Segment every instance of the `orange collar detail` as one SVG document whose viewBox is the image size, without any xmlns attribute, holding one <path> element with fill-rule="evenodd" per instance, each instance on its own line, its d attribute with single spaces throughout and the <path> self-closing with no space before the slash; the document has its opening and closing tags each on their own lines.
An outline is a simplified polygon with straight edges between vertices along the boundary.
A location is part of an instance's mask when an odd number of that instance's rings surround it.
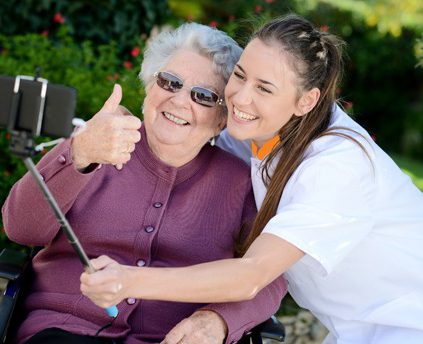
<svg viewBox="0 0 423 344">
<path fill-rule="evenodd" d="M 276 135 L 276 136 L 266 142 L 265 143 L 260 149 L 258 147 L 252 139 L 251 144 L 252 153 L 253 157 L 260 159 L 258 160 L 263 160 L 273 149 L 280 141 L 280 139 L 279 135 Z"/>
</svg>

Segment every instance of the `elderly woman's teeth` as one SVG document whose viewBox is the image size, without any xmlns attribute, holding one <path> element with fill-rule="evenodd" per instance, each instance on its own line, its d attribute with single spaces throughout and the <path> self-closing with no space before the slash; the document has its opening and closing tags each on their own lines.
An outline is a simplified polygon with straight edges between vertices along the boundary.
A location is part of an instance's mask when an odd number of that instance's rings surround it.
<svg viewBox="0 0 423 344">
<path fill-rule="evenodd" d="M 176 117 L 169 113 L 165 112 L 163 112 L 164 116 L 171 121 L 175 123 L 180 125 L 184 125 L 188 124 L 188 122 L 182 119 Z"/>
<path fill-rule="evenodd" d="M 234 106 L 234 113 L 236 117 L 237 118 L 244 121 L 251 121 L 256 119 L 257 117 L 251 115 L 246 113 L 242 112 L 236 108 Z"/>
</svg>

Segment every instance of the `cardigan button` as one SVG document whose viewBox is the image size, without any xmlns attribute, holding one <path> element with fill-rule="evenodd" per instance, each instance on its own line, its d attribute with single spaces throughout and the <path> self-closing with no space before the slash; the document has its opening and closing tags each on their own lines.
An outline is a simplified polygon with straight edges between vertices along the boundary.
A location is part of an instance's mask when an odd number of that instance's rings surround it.
<svg viewBox="0 0 423 344">
<path fill-rule="evenodd" d="M 128 305 L 134 305 L 136 303 L 136 299 L 134 298 L 128 298 L 126 301 Z"/>
<path fill-rule="evenodd" d="M 61 155 L 56 159 L 60 162 L 58 163 L 65 164 L 66 162 L 66 157 L 63 155 Z"/>
<path fill-rule="evenodd" d="M 145 260 L 141 259 L 139 259 L 136 263 L 137 266 L 140 267 L 145 266 L 146 264 Z"/>
<path fill-rule="evenodd" d="M 149 233 L 153 232 L 155 228 L 152 226 L 147 226 L 146 228 L 145 226 L 145 230 L 148 234 Z"/>
<path fill-rule="evenodd" d="M 156 208 L 161 208 L 163 204 L 161 202 L 157 202 L 152 205 Z"/>
</svg>

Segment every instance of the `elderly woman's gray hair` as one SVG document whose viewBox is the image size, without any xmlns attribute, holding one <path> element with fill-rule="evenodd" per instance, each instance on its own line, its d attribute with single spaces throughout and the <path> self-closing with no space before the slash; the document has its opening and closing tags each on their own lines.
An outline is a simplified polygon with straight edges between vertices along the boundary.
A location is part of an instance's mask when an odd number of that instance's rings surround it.
<svg viewBox="0 0 423 344">
<path fill-rule="evenodd" d="M 221 31 L 211 27 L 195 23 L 186 23 L 172 31 L 161 33 L 153 39 L 145 53 L 139 76 L 146 87 L 154 78 L 154 73 L 161 70 L 177 52 L 183 49 L 189 49 L 194 51 L 205 57 L 209 57 L 213 65 L 214 71 L 223 78 L 226 83 L 240 57 L 242 50 L 236 42 L 225 33 Z M 187 68 L 189 68 L 189 61 L 187 61 Z"/>
</svg>

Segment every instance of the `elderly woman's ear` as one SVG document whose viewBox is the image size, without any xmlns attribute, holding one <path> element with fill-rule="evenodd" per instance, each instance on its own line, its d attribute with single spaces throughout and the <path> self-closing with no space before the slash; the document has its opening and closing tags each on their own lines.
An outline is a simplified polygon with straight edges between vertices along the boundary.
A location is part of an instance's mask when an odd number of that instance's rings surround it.
<svg viewBox="0 0 423 344">
<path fill-rule="evenodd" d="M 220 115 L 220 120 L 218 126 L 219 131 L 218 134 L 226 127 L 227 121 L 227 116 L 226 114 L 221 116 Z"/>
</svg>

